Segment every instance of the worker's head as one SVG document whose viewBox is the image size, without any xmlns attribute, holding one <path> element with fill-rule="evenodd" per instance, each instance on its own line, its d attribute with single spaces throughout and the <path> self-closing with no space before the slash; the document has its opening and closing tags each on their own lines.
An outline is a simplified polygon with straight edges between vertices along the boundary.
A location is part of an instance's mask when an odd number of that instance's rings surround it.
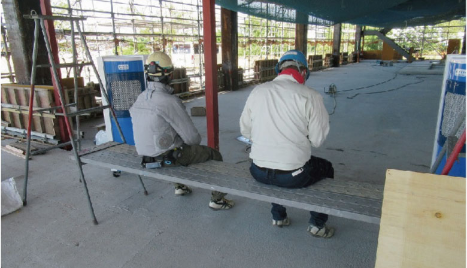
<svg viewBox="0 0 467 268">
<path fill-rule="evenodd" d="M 150 55 L 149 56 L 146 61 L 147 66 L 145 66 L 147 78 L 150 81 L 160 82 L 165 84 L 169 84 L 172 77 L 172 73 L 174 68 L 171 60 L 169 56 L 163 52 L 155 52 Z"/>
<path fill-rule="evenodd" d="M 303 77 L 305 82 L 307 80 L 310 74 L 309 70 L 308 69 L 308 64 L 307 62 L 304 54 L 298 50 L 290 50 L 283 54 L 283 55 L 277 64 L 275 69 L 277 74 L 281 73 L 284 70 L 290 68 L 297 70 Z"/>
</svg>

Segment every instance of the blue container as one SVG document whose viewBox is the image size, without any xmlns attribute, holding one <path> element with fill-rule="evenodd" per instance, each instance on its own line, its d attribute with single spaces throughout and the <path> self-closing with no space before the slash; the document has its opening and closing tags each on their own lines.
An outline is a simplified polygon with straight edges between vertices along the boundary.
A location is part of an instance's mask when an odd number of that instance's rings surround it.
<svg viewBox="0 0 467 268">
<path fill-rule="evenodd" d="M 438 131 L 437 146 L 437 156 L 446 142 L 447 138 L 445 135 L 450 135 L 443 132 L 443 126 L 446 130 L 446 124 L 451 124 L 452 129 L 457 118 L 454 118 L 454 114 L 461 112 L 458 107 L 460 107 L 459 103 L 465 103 L 466 89 L 466 64 L 457 62 L 448 62 L 447 74 L 444 75 L 446 79 L 445 84 L 443 99 L 442 113 Z M 466 161 L 465 157 L 458 157 L 458 161 L 455 162 L 448 175 L 453 176 L 466 177 Z M 440 175 L 445 165 L 449 155 L 445 155 L 435 173 Z M 460 152 L 465 154 L 466 150 L 465 144 Z M 461 117 L 466 115 L 457 115 Z M 454 111 L 451 109 L 457 109 Z"/>
<path fill-rule="evenodd" d="M 109 60 L 104 59 L 104 69 L 106 80 L 106 85 L 109 101 L 115 111 L 117 119 L 127 143 L 131 145 L 135 145 L 133 134 L 132 124 L 129 110 L 139 95 L 145 88 L 145 81 L 143 60 L 128 59 L 124 56 L 119 57 L 114 57 Z M 110 117 L 113 140 L 117 142 L 123 142 L 119 133 L 113 117 Z"/>
</svg>

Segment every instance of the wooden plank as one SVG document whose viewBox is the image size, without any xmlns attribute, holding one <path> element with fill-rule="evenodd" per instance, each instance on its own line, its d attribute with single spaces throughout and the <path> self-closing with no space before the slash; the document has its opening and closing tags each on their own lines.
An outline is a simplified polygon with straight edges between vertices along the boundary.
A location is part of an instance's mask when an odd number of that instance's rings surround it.
<svg viewBox="0 0 467 268">
<path fill-rule="evenodd" d="M 3 108 L 2 106 L 1 110 L 3 111 L 7 111 L 13 113 L 27 115 L 29 114 L 29 111 L 26 109 L 21 109 L 7 108 Z M 48 113 L 44 113 L 34 112 L 33 115 L 38 117 L 40 116 L 46 118 L 55 118 L 57 117 L 53 114 Z"/>
<path fill-rule="evenodd" d="M 385 42 L 383 42 L 382 58 L 380 59 L 385 60 L 393 60 L 394 58 L 393 59 L 394 54 L 394 50 L 390 45 Z"/>
<path fill-rule="evenodd" d="M 78 110 L 82 110 L 88 108 L 86 105 L 85 98 L 86 100 L 86 94 L 87 92 L 85 88 L 79 88 L 78 91 L 78 99 L 79 101 Z"/>
<path fill-rule="evenodd" d="M 17 142 L 5 146 L 5 147 L 10 149 L 11 151 L 15 151 L 24 155 L 26 154 L 27 148 L 27 144 L 23 142 Z M 31 152 L 36 151 L 38 149 L 31 144 L 30 149 Z"/>
<path fill-rule="evenodd" d="M 26 105 L 30 102 L 26 100 L 29 95 L 30 86 L 11 84 L 2 85 L 2 103 L 15 105 L 19 105 L 15 109 L 2 107 L 2 112 L 3 120 L 10 122 L 12 127 L 23 129 L 27 127 L 29 107 Z M 32 128 L 33 131 L 50 134 L 50 135 L 55 136 L 56 130 L 55 131 L 56 120 L 55 115 L 45 112 L 41 113 L 43 114 L 34 113 Z M 35 91 L 34 107 L 45 108 L 52 107 L 54 102 L 53 97 L 53 89 L 46 86 L 36 86 Z M 18 103 L 26 104 L 25 106 Z"/>
<path fill-rule="evenodd" d="M 43 133 L 45 132 L 45 128 L 44 121 L 43 117 L 33 117 L 35 129 L 35 131 Z M 38 108 L 40 107 L 40 103 L 38 93 L 37 95 L 35 90 L 34 98 L 33 102 L 34 100 L 33 106 Z"/>
<path fill-rule="evenodd" d="M 13 96 L 14 103 L 13 104 L 21 105 L 24 106 L 28 106 L 28 101 L 25 99 L 27 99 L 25 96 L 25 89 L 23 88 L 13 88 L 12 92 Z"/>
<path fill-rule="evenodd" d="M 17 142 L 4 146 L 7 148 L 11 149 L 11 151 L 15 151 L 24 155 L 26 154 L 27 148 L 27 142 L 25 141 L 15 141 Z M 40 143 L 33 141 L 31 141 L 30 150 L 31 153 L 38 151 L 40 149 L 47 149 L 51 147 L 51 145 Z M 47 152 L 45 151 L 38 153 L 40 154 L 44 154 Z M 35 155 L 39 155 L 36 152 Z"/>
<path fill-rule="evenodd" d="M 12 120 L 13 120 L 11 113 L 7 111 L 2 111 L 2 120 L 8 122 L 10 126 L 12 124 Z M 5 87 L 3 87 L 1 88 L 2 92 L 1 99 L 2 103 L 10 103 L 9 96 L 8 98 L 8 93 Z"/>
<path fill-rule="evenodd" d="M 39 100 L 38 107 L 45 108 L 53 107 L 55 104 L 53 103 L 55 103 L 53 95 L 53 89 L 36 88 L 35 91 L 35 96 L 36 94 Z"/>
<path fill-rule="evenodd" d="M 2 120 L 4 120 L 10 123 L 10 125 L 15 125 L 15 118 L 13 114 L 11 112 L 2 110 Z M 2 98 L 2 103 L 6 103 L 11 104 L 10 93 L 9 89 L 4 85 L 2 85 L 2 95 L 1 100 Z"/>
<path fill-rule="evenodd" d="M 47 88 L 36 88 L 35 96 L 36 95 L 37 95 L 39 99 L 40 105 L 38 105 L 42 108 L 47 108 L 55 106 L 54 94 L 53 87 L 49 87 Z M 43 133 L 46 133 L 52 135 L 56 137 L 56 139 L 61 139 L 60 134 L 58 122 L 56 118 L 43 118 L 44 124 L 43 129 Z"/>
<path fill-rule="evenodd" d="M 27 129 L 28 117 L 30 87 L 29 85 L 9 84 L 2 84 L 2 104 L 19 105 L 14 110 L 2 107 L 2 116 L 3 120 L 10 122 L 12 127 L 16 127 L 22 129 Z M 35 86 L 35 96 L 33 106 L 42 108 L 51 107 L 51 103 L 53 103 L 53 100 L 50 95 L 53 94 L 53 88 L 46 86 Z M 51 131 L 47 132 L 45 127 L 46 123 L 42 121 L 51 121 L 53 126 L 54 115 L 46 118 L 40 117 L 35 113 L 33 118 L 32 131 L 54 135 L 53 127 Z"/>
<path fill-rule="evenodd" d="M 74 78 L 72 77 L 68 78 L 62 78 L 61 81 L 62 87 L 68 89 L 74 89 Z M 77 77 L 78 85 L 78 87 L 84 87 L 84 78 L 82 77 Z"/>
<path fill-rule="evenodd" d="M 12 147 L 8 145 L 4 147 L 2 145 L 2 150 L 9 153 L 14 155 L 23 159 L 26 159 L 26 156 L 24 155 L 22 150 Z M 28 158 L 31 159 L 31 157 Z"/>
<path fill-rule="evenodd" d="M 21 129 L 26 129 L 24 123 L 22 114 L 16 114 L 14 115 L 15 119 L 15 127 L 17 127 Z M 18 92 L 19 90 L 15 88 L 12 91 L 14 103 L 12 104 L 22 105 L 20 102 L 20 98 L 17 96 L 23 91 Z"/>
<path fill-rule="evenodd" d="M 6 103 L 10 104 L 11 103 L 10 100 L 7 88 L 2 86 L 2 90 L 1 101 L 2 103 Z"/>
<path fill-rule="evenodd" d="M 376 261 L 376 268 L 413 267 L 433 268 L 446 267 L 466 267 L 466 182 L 465 178 L 454 177 L 395 170 L 387 170 L 384 195 Z"/>
<path fill-rule="evenodd" d="M 92 104 L 91 98 L 94 98 L 94 96 L 91 92 L 91 89 L 89 88 L 85 88 L 83 89 L 84 97 L 84 106 L 87 110 L 88 109 L 93 107 Z"/>
</svg>

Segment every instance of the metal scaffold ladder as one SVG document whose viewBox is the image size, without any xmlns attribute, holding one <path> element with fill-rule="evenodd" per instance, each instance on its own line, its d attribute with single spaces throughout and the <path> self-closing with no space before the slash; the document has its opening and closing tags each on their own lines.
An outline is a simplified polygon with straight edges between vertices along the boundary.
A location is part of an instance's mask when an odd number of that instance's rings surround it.
<svg viewBox="0 0 467 268">
<path fill-rule="evenodd" d="M 34 19 L 35 22 L 32 64 L 30 97 L 29 106 L 29 116 L 27 132 L 27 143 L 25 167 L 25 179 L 23 193 L 23 204 L 27 206 L 27 192 L 31 139 L 32 117 L 33 113 L 48 110 L 53 111 L 57 110 L 56 115 L 63 116 L 70 141 L 48 148 L 49 149 L 71 145 L 80 175 L 80 180 L 83 184 L 94 224 L 98 224 L 94 211 L 87 185 L 84 175 L 78 151 L 80 150 L 79 116 L 83 114 L 98 110 L 110 109 L 110 113 L 114 120 L 123 143 L 126 143 L 126 141 L 112 105 L 100 106 L 92 108 L 79 110 L 77 93 L 78 91 L 77 67 L 87 65 L 91 65 L 98 80 L 100 87 L 102 97 L 106 100 L 106 103 L 110 103 L 105 89 L 96 67 L 94 63 L 84 36 L 80 28 L 79 21 L 87 19 L 83 17 L 73 17 L 70 12 L 70 17 L 60 16 L 51 16 L 39 15 L 33 10 L 30 15 L 23 15 L 27 19 Z M 70 21 L 72 38 L 73 64 L 57 64 L 55 61 L 45 25 L 44 20 L 59 20 Z M 36 71 L 37 67 L 50 67 L 52 70 L 52 74 L 60 100 L 60 106 L 43 109 L 33 109 L 34 92 Z M 63 90 L 57 68 L 62 68 L 71 66 L 74 70 L 74 82 L 75 94 L 74 103 L 66 104 Z M 42 31 L 48 55 L 49 64 L 44 64 L 40 65 L 36 62 L 38 50 L 39 26 Z M 73 23 L 75 21 L 80 38 L 83 47 L 89 60 L 88 63 L 77 64 L 77 56 L 75 44 L 75 35 Z M 70 118 L 76 116 L 76 141 L 71 128 Z M 75 112 L 67 113 L 67 107 L 75 107 Z M 147 194 L 144 183 L 139 175 L 140 183 L 142 184 L 145 194 Z"/>
</svg>

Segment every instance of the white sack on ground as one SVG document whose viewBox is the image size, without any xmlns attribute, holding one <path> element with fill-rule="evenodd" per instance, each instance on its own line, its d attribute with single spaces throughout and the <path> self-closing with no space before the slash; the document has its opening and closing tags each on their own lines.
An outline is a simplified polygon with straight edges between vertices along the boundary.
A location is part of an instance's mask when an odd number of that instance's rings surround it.
<svg viewBox="0 0 467 268">
<path fill-rule="evenodd" d="M 14 178 L 10 178 L 1 182 L 1 216 L 11 213 L 19 209 L 23 206 L 22 198 L 18 192 Z"/>
</svg>

